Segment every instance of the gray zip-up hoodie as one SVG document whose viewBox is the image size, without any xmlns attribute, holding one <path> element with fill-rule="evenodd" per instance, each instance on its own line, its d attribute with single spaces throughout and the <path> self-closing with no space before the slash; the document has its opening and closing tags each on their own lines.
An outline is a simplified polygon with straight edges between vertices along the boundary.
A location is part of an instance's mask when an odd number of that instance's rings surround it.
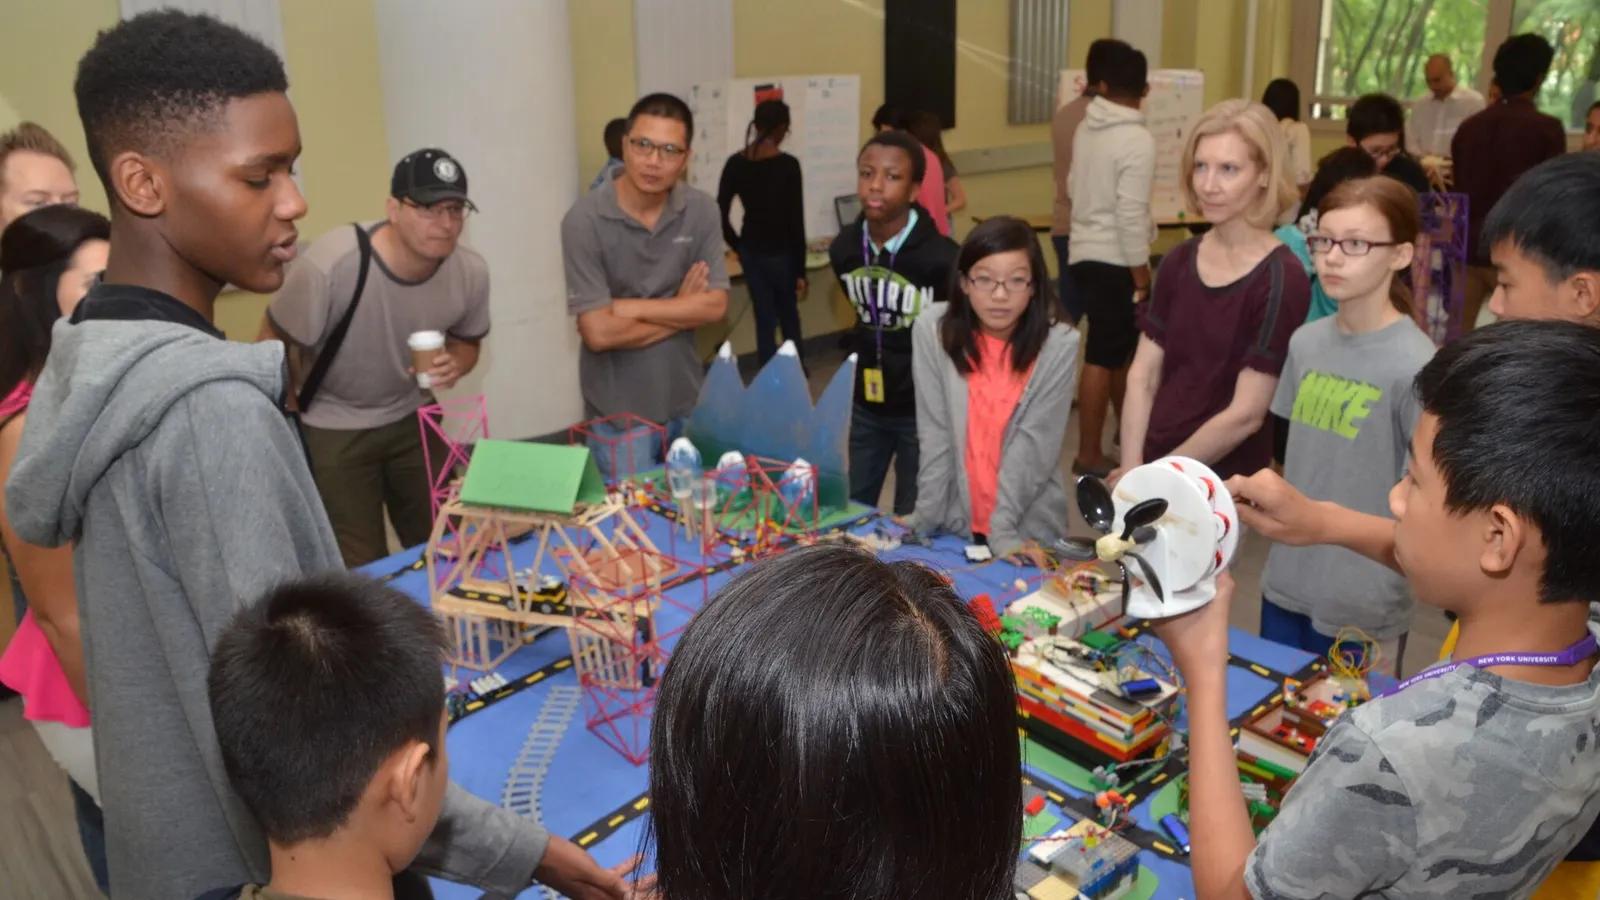
<svg viewBox="0 0 1600 900">
<path fill-rule="evenodd" d="M 7 513 L 21 538 L 48 547 L 75 541 L 74 560 L 113 897 L 132 900 L 186 898 L 220 887 L 268 880 L 268 849 L 256 823 L 229 785 L 210 717 L 206 685 L 210 650 L 235 611 L 281 580 L 341 567 L 339 552 L 295 433 L 279 408 L 285 368 L 282 344 L 233 344 L 174 321 L 93 320 L 56 324 L 49 360 L 35 387 L 25 430 L 6 490 Z M 548 841 L 542 828 L 450 786 L 439 825 L 416 867 L 510 895 L 527 885 Z"/>
<path fill-rule="evenodd" d="M 1004 430 L 996 496 L 986 539 L 996 556 L 1009 556 L 1030 540 L 1047 545 L 1068 533 L 1068 502 L 1059 462 L 1074 393 L 1079 336 L 1076 331 L 1058 323 L 1052 326 L 1033 366 L 1031 375 Z M 926 533 L 936 530 L 970 536 L 972 507 L 965 463 L 967 431 L 967 383 L 940 342 L 939 325 L 949 306 L 943 303 L 921 317 L 913 328 L 913 365 L 920 453 L 917 504 L 910 521 L 914 530 Z"/>
</svg>

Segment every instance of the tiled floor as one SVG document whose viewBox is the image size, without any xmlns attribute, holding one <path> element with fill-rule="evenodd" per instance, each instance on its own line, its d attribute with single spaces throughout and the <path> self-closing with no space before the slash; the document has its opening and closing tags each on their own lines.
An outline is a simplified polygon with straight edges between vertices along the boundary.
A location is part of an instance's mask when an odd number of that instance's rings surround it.
<svg viewBox="0 0 1600 900">
<path fill-rule="evenodd" d="M 44 752 L 31 727 L 22 721 L 19 700 L 0 702 L 0 883 L 4 897 L 53 899 L 95 896 L 92 882 L 78 845 L 67 781 Z M 1256 632 L 1260 610 L 1260 578 L 1269 545 L 1257 535 L 1246 534 L 1232 569 L 1239 585 L 1231 616 L 1232 623 L 1245 631 Z M 1435 657 L 1449 625 L 1437 610 L 1418 608 L 1404 668 L 1408 674 Z M 813 353 L 807 360 L 813 395 L 819 395 L 842 361 L 844 353 L 830 347 Z M 1075 411 L 1069 422 L 1061 460 L 1064 475 L 1070 479 L 1070 463 L 1078 441 L 1078 418 Z M 1073 510 L 1073 533 L 1087 533 L 1087 528 Z M 883 496 L 892 497 L 893 477 L 892 470 Z M 9 595 L 0 608 L 10 610 Z M 1112 431 L 1108 428 L 1106 439 L 1109 447 Z"/>
</svg>

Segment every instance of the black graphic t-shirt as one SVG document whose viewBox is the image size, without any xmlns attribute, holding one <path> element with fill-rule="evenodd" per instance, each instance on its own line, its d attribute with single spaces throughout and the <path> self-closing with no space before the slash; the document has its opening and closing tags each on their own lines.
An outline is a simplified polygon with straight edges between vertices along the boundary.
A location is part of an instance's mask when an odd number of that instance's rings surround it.
<svg viewBox="0 0 1600 900">
<path fill-rule="evenodd" d="M 947 302 L 952 269 L 959 249 L 953 241 L 939 234 L 928 212 L 915 206 L 916 219 L 904 241 L 897 246 L 867 247 L 868 258 L 863 253 L 863 220 L 859 218 L 837 236 L 830 247 L 830 263 L 856 313 L 857 321 L 848 338 L 849 349 L 857 355 L 855 402 L 880 415 L 915 417 L 911 354 L 911 328 L 918 317 L 935 303 Z M 883 402 L 867 401 L 864 385 L 868 369 L 881 369 L 884 383 Z"/>
</svg>

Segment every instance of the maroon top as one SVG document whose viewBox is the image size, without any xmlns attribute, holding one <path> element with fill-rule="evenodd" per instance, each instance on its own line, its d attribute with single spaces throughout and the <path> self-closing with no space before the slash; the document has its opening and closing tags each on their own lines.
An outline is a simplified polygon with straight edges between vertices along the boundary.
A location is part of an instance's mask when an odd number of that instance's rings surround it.
<svg viewBox="0 0 1600 900">
<path fill-rule="evenodd" d="M 1154 399 L 1142 459 L 1152 461 L 1168 454 L 1232 401 L 1239 373 L 1247 367 L 1276 377 L 1283 368 L 1291 335 L 1306 320 L 1311 290 L 1304 268 L 1290 248 L 1281 244 L 1246 274 L 1230 284 L 1213 288 L 1201 280 L 1196 263 L 1200 236 L 1182 243 L 1162 260 L 1140 325 L 1144 334 L 1164 349 L 1160 385 Z M 1271 425 L 1264 425 L 1211 467 L 1222 477 L 1252 473 L 1272 463 Z"/>
<path fill-rule="evenodd" d="M 1469 239 L 1469 260 L 1473 265 L 1490 266 L 1489 247 L 1478 247 L 1478 235 L 1489 212 L 1516 179 L 1527 170 L 1566 151 L 1566 133 L 1559 119 L 1540 112 L 1529 98 L 1515 97 L 1492 105 L 1466 119 L 1457 129 L 1451 144 L 1454 190 L 1468 195 Z"/>
</svg>

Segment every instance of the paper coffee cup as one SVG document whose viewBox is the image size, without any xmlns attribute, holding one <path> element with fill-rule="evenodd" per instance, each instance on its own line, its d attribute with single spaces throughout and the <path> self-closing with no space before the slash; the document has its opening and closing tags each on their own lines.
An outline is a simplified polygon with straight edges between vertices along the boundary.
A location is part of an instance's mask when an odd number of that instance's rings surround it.
<svg viewBox="0 0 1600 900">
<path fill-rule="evenodd" d="M 445 347 L 445 336 L 441 332 L 434 330 L 413 332 L 406 341 L 411 352 L 418 385 L 423 389 L 430 389 L 432 385 L 428 370 L 432 368 L 434 357 Z"/>
</svg>

